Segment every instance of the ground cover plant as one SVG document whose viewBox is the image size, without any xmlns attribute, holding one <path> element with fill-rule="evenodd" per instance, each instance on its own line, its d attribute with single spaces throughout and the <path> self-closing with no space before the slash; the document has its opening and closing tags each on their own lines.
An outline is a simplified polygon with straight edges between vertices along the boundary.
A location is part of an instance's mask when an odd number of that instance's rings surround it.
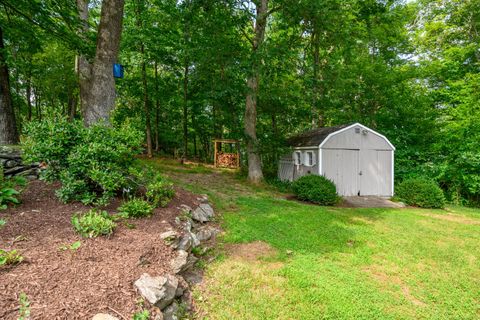
<svg viewBox="0 0 480 320">
<path fill-rule="evenodd" d="M 118 209 L 119 214 L 124 217 L 131 218 L 137 218 L 150 216 L 153 212 L 154 206 L 148 202 L 142 199 L 136 198 L 127 201 L 122 204 Z"/>
<path fill-rule="evenodd" d="M 196 293 L 200 316 L 210 319 L 437 319 L 477 319 L 480 309 L 477 302 L 480 284 L 478 260 L 480 253 L 477 249 L 480 238 L 480 210 L 471 208 L 449 207 L 445 210 L 411 208 L 403 209 L 361 209 L 315 206 L 287 200 L 284 195 L 267 186 L 249 185 L 228 172 L 216 171 L 195 174 L 185 173 L 179 166 L 168 175 L 178 184 L 198 193 L 206 193 L 223 215 L 222 226 L 225 232 L 222 246 L 229 248 L 222 258 L 206 268 L 205 283 Z M 161 170 L 174 165 L 171 161 L 154 160 L 154 164 Z"/>
<path fill-rule="evenodd" d="M 71 220 L 73 228 L 81 235 L 85 237 L 91 238 L 99 236 L 104 236 L 111 235 L 115 229 L 116 225 L 112 217 L 105 211 L 101 211 L 96 209 L 92 209 L 84 213 L 78 213 L 73 215 Z"/>
<path fill-rule="evenodd" d="M 16 250 L 6 250 L 0 249 L 0 267 L 3 266 L 9 266 L 17 264 L 23 261 L 23 256 Z"/>
</svg>

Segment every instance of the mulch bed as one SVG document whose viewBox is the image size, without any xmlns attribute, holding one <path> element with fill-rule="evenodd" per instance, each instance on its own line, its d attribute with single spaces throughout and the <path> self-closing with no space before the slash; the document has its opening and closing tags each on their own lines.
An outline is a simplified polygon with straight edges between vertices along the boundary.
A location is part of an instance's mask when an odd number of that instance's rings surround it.
<svg viewBox="0 0 480 320">
<path fill-rule="evenodd" d="M 139 309 L 136 303 L 140 297 L 135 291 L 133 283 L 144 272 L 154 276 L 170 272 L 169 262 L 174 256 L 174 252 L 160 237 L 161 233 L 169 229 L 176 229 L 175 218 L 180 212 L 178 208 L 180 204 L 186 204 L 193 207 L 196 202 L 196 196 L 183 190 L 179 189 L 175 198 L 168 207 L 156 209 L 152 217 L 127 221 L 135 225 L 135 229 L 130 229 L 120 221 L 113 235 L 107 238 L 84 239 L 75 233 L 71 225 L 71 214 L 85 211 L 90 208 L 79 203 L 63 204 L 56 198 L 54 192 L 58 185 L 47 184 L 41 181 L 32 181 L 21 195 L 22 205 L 0 212 L 0 218 L 7 220 L 7 224 L 0 229 L 0 249 L 16 249 L 25 257 L 25 261 L 13 267 L 0 269 L 0 319 L 18 319 L 19 295 L 23 291 L 30 301 L 31 319 L 90 319 L 97 313 L 109 313 L 120 318 L 131 319 L 133 313 Z M 61 245 L 68 245 L 80 240 L 82 244 L 78 250 L 60 250 Z M 122 200 L 116 198 L 106 209 L 113 214 Z"/>
</svg>

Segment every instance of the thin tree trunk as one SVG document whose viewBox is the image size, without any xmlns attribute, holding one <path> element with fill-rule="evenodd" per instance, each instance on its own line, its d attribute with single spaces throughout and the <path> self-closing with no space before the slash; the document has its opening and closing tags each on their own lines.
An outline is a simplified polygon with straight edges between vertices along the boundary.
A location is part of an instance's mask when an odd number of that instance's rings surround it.
<svg viewBox="0 0 480 320">
<path fill-rule="evenodd" d="M 151 158 L 153 155 L 152 146 L 151 123 L 151 119 L 149 103 L 148 87 L 146 67 L 145 54 L 145 46 L 142 40 L 140 43 L 140 51 L 142 58 L 142 70 L 141 68 L 143 90 L 145 121 L 146 138 L 147 146 L 147 157 Z M 141 31 L 143 25 L 142 19 L 143 7 L 143 2 L 139 1 L 139 3 L 137 3 L 136 18 L 137 25 Z"/>
<path fill-rule="evenodd" d="M 151 118 L 149 105 L 148 86 L 147 80 L 146 65 L 144 53 L 144 46 L 142 43 L 140 51 L 142 55 L 142 81 L 144 89 L 144 102 L 145 124 L 146 133 L 147 147 L 147 157 L 151 158 L 153 155 L 152 147 L 151 126 Z"/>
<path fill-rule="evenodd" d="M 16 124 L 16 120 L 12 102 L 12 99 L 10 89 L 9 73 L 8 68 L 4 54 L 5 46 L 4 48 L 3 31 L 0 25 L 0 145 L 17 144 L 19 141 L 19 136 Z"/>
<path fill-rule="evenodd" d="M 155 152 L 159 152 L 160 148 L 159 143 L 159 124 L 160 106 L 159 97 L 158 99 L 159 94 L 158 75 L 158 65 L 156 60 L 155 62 L 155 100 L 156 105 L 155 122 Z"/>
<path fill-rule="evenodd" d="M 97 36 L 97 41 L 95 57 L 91 69 L 91 73 L 88 94 L 86 95 L 87 101 L 83 110 L 84 122 L 86 126 L 102 121 L 109 123 L 111 112 L 114 108 L 116 95 L 115 90 L 115 82 L 112 69 L 115 62 L 116 62 L 119 50 L 123 18 L 124 0 L 102 0 L 100 23 Z"/>
<path fill-rule="evenodd" d="M 27 80 L 26 84 L 27 84 L 26 92 L 27 106 L 27 120 L 30 121 L 32 120 L 32 90 L 31 79 L 32 75 L 31 68 L 30 66 L 28 73 Z"/>
<path fill-rule="evenodd" d="M 74 88 L 69 88 L 68 95 L 68 118 L 70 122 L 73 121 L 76 115 L 77 104 L 77 100 L 78 100 L 75 93 L 74 92 Z"/>
<path fill-rule="evenodd" d="M 189 69 L 188 62 L 185 63 L 184 71 L 183 92 L 183 130 L 184 150 L 184 154 L 183 158 L 186 159 L 188 155 L 187 153 L 188 147 L 188 81 Z"/>
<path fill-rule="evenodd" d="M 251 73 L 247 79 L 247 89 L 244 131 L 246 136 L 248 163 L 248 178 L 251 182 L 258 183 L 263 179 L 263 174 L 261 166 L 261 160 L 258 148 L 258 141 L 256 133 L 257 111 L 257 103 L 259 76 L 259 63 L 257 55 L 259 47 L 263 44 L 268 16 L 268 0 L 261 0 L 256 3 L 256 19 L 254 32 L 255 32 L 254 38 L 252 42 L 252 60 Z"/>
<path fill-rule="evenodd" d="M 320 57 L 320 52 L 319 31 L 317 26 L 317 22 L 313 21 L 313 29 L 311 37 L 312 44 L 313 50 L 313 75 L 312 114 L 312 127 L 323 127 L 323 116 L 319 105 L 320 83 L 319 79 Z"/>
</svg>

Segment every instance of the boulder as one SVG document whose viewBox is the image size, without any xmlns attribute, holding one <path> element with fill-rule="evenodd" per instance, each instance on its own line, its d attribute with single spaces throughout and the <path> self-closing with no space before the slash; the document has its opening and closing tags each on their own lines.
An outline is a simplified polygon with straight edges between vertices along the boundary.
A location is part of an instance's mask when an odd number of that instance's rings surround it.
<svg viewBox="0 0 480 320">
<path fill-rule="evenodd" d="M 200 245 L 200 241 L 197 239 L 196 235 L 191 232 L 186 232 L 180 239 L 179 243 L 177 247 L 177 250 L 181 250 L 190 251 L 191 249 Z"/>
<path fill-rule="evenodd" d="M 203 226 L 199 228 L 195 234 L 196 238 L 201 242 L 203 241 L 207 241 L 214 237 L 221 232 L 216 228 L 209 226 Z"/>
<path fill-rule="evenodd" d="M 199 196 L 201 197 L 197 197 L 197 201 L 199 201 L 201 203 L 208 203 L 208 196 L 206 194 L 202 194 L 202 195 Z"/>
<path fill-rule="evenodd" d="M 212 207 L 207 203 L 202 203 L 193 211 L 192 215 L 192 219 L 194 220 L 202 223 L 210 221 L 213 217 L 214 215 L 214 211 Z"/>
<path fill-rule="evenodd" d="M 179 250 L 176 257 L 171 260 L 170 265 L 173 273 L 178 274 L 187 270 L 191 269 L 198 260 L 199 259 L 192 255 L 189 255 L 188 252 L 187 252 L 183 250 Z"/>
<path fill-rule="evenodd" d="M 110 315 L 109 314 L 99 313 L 100 314 L 96 314 L 92 319 L 93 320 L 119 320 L 118 318 Z"/>
<path fill-rule="evenodd" d="M 173 302 L 172 304 L 167 307 L 163 310 L 163 316 L 164 320 L 178 320 L 179 318 L 179 306 L 177 302 Z"/>
<path fill-rule="evenodd" d="M 164 233 L 160 234 L 160 238 L 164 240 L 166 244 L 172 246 L 173 248 L 177 248 L 179 244 L 180 240 L 178 232 L 171 230 L 170 231 L 162 232 Z"/>
<path fill-rule="evenodd" d="M 176 292 L 178 285 L 178 279 L 171 275 L 153 277 L 148 274 L 144 273 L 134 284 L 139 291 L 142 296 L 153 305 L 161 309 L 166 307 L 171 304 L 175 297 Z"/>
<path fill-rule="evenodd" d="M 185 204 L 181 204 L 180 207 L 181 211 L 184 213 L 189 214 L 192 210 L 193 209 L 189 206 Z"/>
<path fill-rule="evenodd" d="M 185 270 L 186 265 L 187 267 L 188 257 L 188 252 L 183 250 L 178 250 L 177 252 L 177 256 L 171 260 L 170 265 L 173 273 L 177 274 Z"/>
</svg>

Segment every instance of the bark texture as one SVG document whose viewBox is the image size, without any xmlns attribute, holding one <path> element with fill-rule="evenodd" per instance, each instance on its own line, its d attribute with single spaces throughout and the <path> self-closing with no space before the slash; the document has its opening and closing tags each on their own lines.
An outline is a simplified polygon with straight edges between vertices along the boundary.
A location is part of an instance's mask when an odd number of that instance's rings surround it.
<svg viewBox="0 0 480 320">
<path fill-rule="evenodd" d="M 4 53 L 5 50 L 3 38 L 3 31 L 0 25 L 0 145 L 13 144 L 17 144 L 19 141 L 18 131 L 16 125 L 16 120 L 12 102 L 11 92 L 10 89 L 9 72 Z"/>
<path fill-rule="evenodd" d="M 124 0 L 104 0 L 102 3 L 100 23 L 97 35 L 97 40 L 95 56 L 91 65 L 85 57 L 79 57 L 78 65 L 82 111 L 85 125 L 88 126 L 100 121 L 109 122 L 111 112 L 114 108 L 116 95 L 115 90 L 115 81 L 113 75 L 113 65 L 117 60 L 119 49 L 122 29 Z M 77 5 L 81 19 L 86 22 L 88 18 L 88 0 L 77 0 Z M 88 29 L 88 24 L 83 26 Z"/>
<path fill-rule="evenodd" d="M 252 60 L 251 73 L 247 80 L 247 87 L 246 104 L 244 130 L 247 142 L 248 168 L 248 177 L 250 181 L 257 183 L 264 179 L 261 164 L 261 160 L 258 148 L 258 141 L 256 133 L 257 113 L 257 101 L 259 86 L 259 63 L 257 53 L 264 40 L 268 14 L 268 0 L 261 0 L 256 3 L 256 19 L 254 31 L 254 38 L 252 42 Z"/>
</svg>

